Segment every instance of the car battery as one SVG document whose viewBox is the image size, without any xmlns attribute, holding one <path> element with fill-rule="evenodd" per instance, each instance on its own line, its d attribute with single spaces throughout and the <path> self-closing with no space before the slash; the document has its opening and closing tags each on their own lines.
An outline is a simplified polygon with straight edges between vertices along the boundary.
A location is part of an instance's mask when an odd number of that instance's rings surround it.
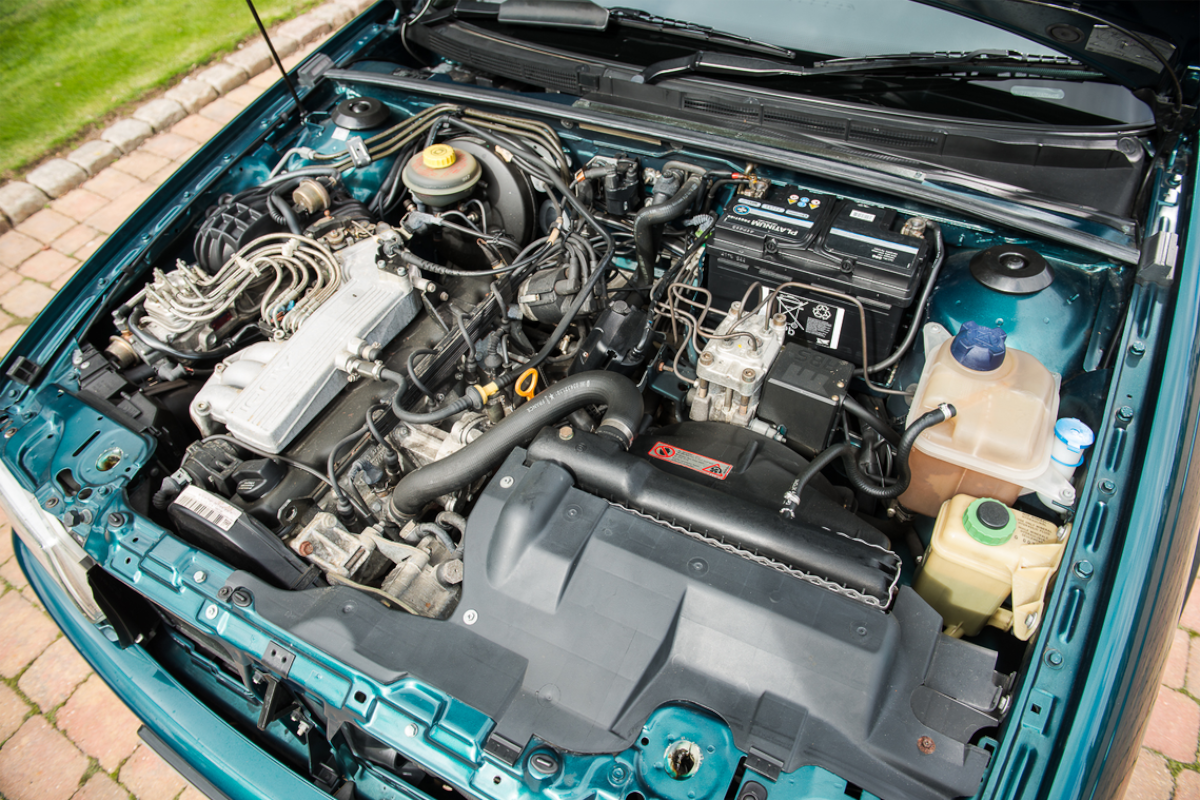
<svg viewBox="0 0 1200 800">
<path fill-rule="evenodd" d="M 865 308 L 868 355 L 873 362 L 886 357 L 894 347 L 904 314 L 915 298 L 928 260 L 929 246 L 923 235 L 902 233 L 906 220 L 891 209 L 870 206 L 788 186 L 772 186 L 761 199 L 735 195 L 718 221 L 708 249 L 708 287 L 720 307 L 727 308 L 757 280 L 763 288 L 756 302 L 782 283 L 796 281 L 832 290 L 857 298 Z M 864 354 L 858 308 L 851 302 L 811 290 L 789 287 L 779 293 L 775 311 L 785 314 L 789 339 L 860 364 Z"/>
</svg>

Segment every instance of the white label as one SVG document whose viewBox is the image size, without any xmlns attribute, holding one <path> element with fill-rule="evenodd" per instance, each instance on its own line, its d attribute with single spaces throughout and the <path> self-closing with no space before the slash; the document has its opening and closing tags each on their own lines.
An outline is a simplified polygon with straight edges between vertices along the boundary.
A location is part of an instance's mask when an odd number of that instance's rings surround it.
<svg viewBox="0 0 1200 800">
<path fill-rule="evenodd" d="M 1065 95 L 1065 91 L 1059 88 L 1019 85 L 1011 86 L 1010 93 L 1016 96 L 1044 99 L 1059 100 L 1064 99 Z"/>
<path fill-rule="evenodd" d="M 834 351 L 839 347 L 845 313 L 845 309 L 824 302 L 803 297 L 786 292 L 780 292 L 777 297 L 778 311 L 785 315 L 787 334 L 792 335 L 803 334 L 820 346 Z"/>
<path fill-rule="evenodd" d="M 337 127 L 330 136 L 331 140 L 339 141 L 343 141 L 347 139 L 350 133 L 348 129 Z"/>
<path fill-rule="evenodd" d="M 850 217 L 869 222 L 874 222 L 876 215 L 865 212 L 856 209 L 850 211 Z"/>
<path fill-rule="evenodd" d="M 240 509 L 220 498 L 195 486 L 188 486 L 180 493 L 175 502 L 192 511 L 224 531 L 230 530 L 242 513 Z"/>
</svg>

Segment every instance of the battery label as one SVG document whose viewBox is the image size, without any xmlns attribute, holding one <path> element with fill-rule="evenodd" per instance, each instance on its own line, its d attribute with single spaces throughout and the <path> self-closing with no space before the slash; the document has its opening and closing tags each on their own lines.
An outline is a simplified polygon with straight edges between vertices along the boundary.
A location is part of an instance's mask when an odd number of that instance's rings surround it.
<svg viewBox="0 0 1200 800">
<path fill-rule="evenodd" d="M 732 470 L 732 465 L 658 441 L 649 451 L 650 456 L 684 467 L 721 480 L 725 480 Z"/>
<path fill-rule="evenodd" d="M 839 346 L 846 312 L 844 308 L 821 300 L 814 300 L 786 292 L 780 292 L 777 297 L 778 310 L 786 317 L 786 331 L 790 335 L 802 334 L 820 346 L 835 351 Z M 764 289 L 764 297 L 770 293 Z"/>
</svg>

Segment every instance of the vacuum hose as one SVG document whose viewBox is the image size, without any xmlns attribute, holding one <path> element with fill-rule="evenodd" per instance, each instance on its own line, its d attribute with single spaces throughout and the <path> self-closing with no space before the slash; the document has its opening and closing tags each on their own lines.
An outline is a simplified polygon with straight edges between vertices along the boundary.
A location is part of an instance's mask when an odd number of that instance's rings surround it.
<svg viewBox="0 0 1200 800">
<path fill-rule="evenodd" d="M 597 430 L 598 434 L 614 440 L 627 449 L 633 438 L 643 412 L 642 396 L 628 378 L 615 373 L 593 371 L 579 374 L 561 381 L 518 409 L 470 444 L 447 457 L 413 471 L 403 478 L 393 491 L 389 506 L 390 516 L 399 523 L 413 519 L 432 499 L 470 484 L 497 466 L 516 447 L 527 444 L 543 427 L 565 417 L 575 410 L 593 404 L 606 405 L 607 411 Z"/>
<path fill-rule="evenodd" d="M 693 173 L 686 180 L 678 191 L 669 199 L 661 203 L 644 208 L 634 216 L 633 236 L 637 257 L 637 267 L 636 280 L 639 285 L 649 286 L 653 280 L 653 272 L 657 257 L 655 227 L 681 216 L 693 202 L 701 187 L 702 177 Z"/>
<path fill-rule="evenodd" d="M 780 514 L 789 519 L 793 518 L 804 488 L 819 471 L 841 457 L 848 478 L 856 491 L 876 499 L 890 499 L 900 496 L 908 487 L 911 480 L 911 472 L 908 465 L 909 454 L 919 435 L 929 428 L 948 420 L 957 414 L 954 405 L 944 403 L 915 420 L 901 435 L 897 448 L 897 479 L 888 486 L 876 486 L 863 474 L 856 459 L 857 448 L 849 442 L 839 443 L 821 452 L 796 478 L 786 494 Z"/>
</svg>

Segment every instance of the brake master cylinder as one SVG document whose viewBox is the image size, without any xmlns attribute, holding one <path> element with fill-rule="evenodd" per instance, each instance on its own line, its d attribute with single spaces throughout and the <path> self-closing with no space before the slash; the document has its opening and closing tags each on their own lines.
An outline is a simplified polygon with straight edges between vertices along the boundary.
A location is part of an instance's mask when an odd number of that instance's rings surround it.
<svg viewBox="0 0 1200 800">
<path fill-rule="evenodd" d="M 448 206 L 466 198 L 482 175 L 482 170 L 478 162 L 471 154 L 447 144 L 434 144 L 413 156 L 402 171 L 402 181 L 418 200 L 426 205 L 437 208 Z"/>
</svg>

